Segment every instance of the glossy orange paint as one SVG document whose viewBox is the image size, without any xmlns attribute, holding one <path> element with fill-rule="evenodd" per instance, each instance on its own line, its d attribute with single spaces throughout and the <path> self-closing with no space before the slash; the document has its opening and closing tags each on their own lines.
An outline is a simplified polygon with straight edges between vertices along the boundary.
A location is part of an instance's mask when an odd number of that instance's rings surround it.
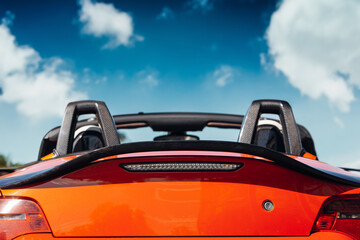
<svg viewBox="0 0 360 240">
<path fill-rule="evenodd" d="M 279 237 L 265 237 L 267 238 L 261 237 L 200 237 L 202 238 L 196 237 L 162 237 L 161 240 L 200 240 L 198 239 L 205 240 L 218 240 L 222 239 L 229 240 L 265 240 L 263 239 L 270 240 L 352 240 L 354 239 L 341 233 L 329 232 L 322 232 L 320 233 L 315 233 L 308 236 Z M 107 240 L 110 238 L 62 238 L 54 237 L 50 234 L 30 234 L 24 235 L 16 238 L 13 240 L 80 240 L 78 239 L 85 240 L 95 240 L 93 239 L 102 240 Z M 154 240 L 153 236 L 148 238 L 146 237 L 142 237 L 140 238 L 131 238 L 131 240 Z M 127 240 L 130 238 L 118 237 L 110 239 L 114 240 Z"/>
<path fill-rule="evenodd" d="M 41 158 L 41 160 L 47 160 L 55 157 L 54 153 L 49 153 L 51 154 L 48 154 Z"/>
<path fill-rule="evenodd" d="M 225 157 L 217 156 L 195 156 L 193 151 L 191 155 L 173 156 L 132 157 L 99 161 L 89 166 L 53 180 L 22 189 L 3 190 L 6 196 L 25 196 L 36 199 L 45 213 L 54 237 L 125 237 L 156 236 L 160 237 L 193 236 L 207 237 L 212 236 L 255 236 L 272 236 L 277 237 L 284 236 L 309 236 L 316 217 L 324 201 L 330 196 L 348 193 L 359 193 L 356 188 L 328 182 L 310 177 L 281 167 L 271 162 L 256 158 L 246 158 L 233 155 Z M 126 162 L 161 162 L 164 161 L 240 162 L 245 166 L 234 172 L 181 172 L 135 173 L 124 170 L 119 165 Z M 311 239 L 335 239 L 335 235 L 341 239 L 350 239 L 341 234 L 328 233 L 316 233 Z M 262 205 L 265 200 L 271 200 L 274 204 L 273 211 L 266 211 Z M 318 236 L 326 236 L 330 238 L 315 238 Z M 281 239 L 293 239 L 287 237 Z"/>
<path fill-rule="evenodd" d="M 313 160 L 317 160 L 317 156 L 314 155 L 308 152 L 305 152 L 303 155 L 303 157 L 308 158 Z"/>
</svg>

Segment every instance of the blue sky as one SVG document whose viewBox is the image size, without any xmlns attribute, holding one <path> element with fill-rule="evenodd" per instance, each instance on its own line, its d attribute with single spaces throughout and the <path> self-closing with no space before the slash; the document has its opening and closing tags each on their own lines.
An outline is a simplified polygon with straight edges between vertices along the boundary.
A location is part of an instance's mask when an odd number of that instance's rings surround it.
<svg viewBox="0 0 360 240">
<path fill-rule="evenodd" d="M 358 141 L 360 113 L 359 104 L 360 71 L 357 67 L 360 63 L 360 31 L 357 26 L 360 21 L 360 2 L 351 0 L 344 3 L 340 0 L 324 1 L 305 1 L 215 0 L 161 1 L 14 1 L 2 0 L 0 4 L 0 93 L 0 152 L 10 157 L 11 161 L 24 163 L 35 160 L 42 136 L 51 128 L 60 124 L 65 106 L 68 101 L 83 99 L 104 100 L 113 114 L 144 112 L 177 111 L 219 112 L 244 114 L 252 100 L 270 98 L 287 100 L 292 105 L 297 121 L 307 127 L 313 135 L 320 159 L 335 165 L 360 167 L 360 152 Z"/>
</svg>

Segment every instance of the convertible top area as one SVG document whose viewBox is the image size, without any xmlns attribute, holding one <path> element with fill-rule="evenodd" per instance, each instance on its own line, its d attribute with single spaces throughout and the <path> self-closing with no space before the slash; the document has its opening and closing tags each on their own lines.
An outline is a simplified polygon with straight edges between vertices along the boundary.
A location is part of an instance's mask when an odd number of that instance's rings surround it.
<svg viewBox="0 0 360 240">
<path fill-rule="evenodd" d="M 126 115 L 116 115 L 113 119 L 104 102 L 96 101 L 84 101 L 71 103 L 67 106 L 62 126 L 53 129 L 46 134 L 42 142 L 39 154 L 40 158 L 50 153 L 58 157 L 62 157 L 81 153 L 82 156 L 48 171 L 33 173 L 15 178 L 0 180 L 0 187 L 5 188 L 12 188 L 32 184 L 54 178 L 81 168 L 102 157 L 127 153 L 138 152 L 159 151 L 163 150 L 174 151 L 187 150 L 235 152 L 249 154 L 273 160 L 280 165 L 311 176 L 360 187 L 360 178 L 326 170 L 305 164 L 283 154 L 284 153 L 294 156 L 303 156 L 307 154 L 316 157 L 315 148 L 310 134 L 303 126 L 296 124 L 290 105 L 286 101 L 272 100 L 259 100 L 253 102 L 246 116 L 225 114 L 195 113 L 153 113 L 147 114 L 143 113 Z M 127 143 L 121 143 L 116 129 L 139 128 L 149 126 L 154 131 L 167 131 L 168 135 L 156 137 L 153 142 Z M 240 129 L 239 133 L 238 142 L 208 141 L 200 140 L 194 136 L 186 134 L 190 131 L 201 131 L 206 127 L 229 128 Z M 95 139 L 99 144 L 94 147 L 76 147 L 79 141 L 76 131 L 86 127 L 87 135 L 80 135 L 80 138 Z M 262 119 L 261 114 L 278 114 L 279 120 L 269 120 L 273 125 L 269 126 L 268 119 Z M 96 118 L 78 121 L 78 117 L 85 114 L 95 114 Z M 88 131 L 90 126 L 96 130 Z"/>
<path fill-rule="evenodd" d="M 260 144 L 261 138 L 273 138 L 273 140 L 278 146 L 271 149 L 294 155 L 301 156 L 305 151 L 316 156 L 316 152 L 314 142 L 309 132 L 304 126 L 295 123 L 291 108 L 289 104 L 283 101 L 271 100 L 260 100 L 253 103 L 248 113 L 248 118 L 247 125 L 252 124 L 243 130 L 242 123 L 243 125 L 244 115 L 205 113 L 141 113 L 136 114 L 118 115 L 113 116 L 114 123 L 117 130 L 149 127 L 155 132 L 168 132 L 168 136 L 164 136 L 153 140 L 199 140 L 186 133 L 190 131 L 202 131 L 205 127 L 216 128 L 238 129 L 242 131 L 242 139 L 237 139 L 240 142 L 268 147 L 264 143 Z M 46 155 L 52 153 L 54 149 L 61 155 L 71 153 L 73 149 L 62 149 L 67 147 L 71 148 L 71 143 L 66 142 L 74 139 L 68 136 L 71 132 L 86 126 L 99 126 L 98 118 L 100 117 L 99 113 L 109 113 L 103 102 L 87 101 L 73 103 L 68 106 L 62 129 L 62 133 L 60 135 L 60 126 L 49 131 L 43 138 L 39 152 L 38 158 L 40 159 Z M 263 113 L 277 114 L 281 120 L 271 120 L 275 126 L 266 124 L 265 118 L 260 118 Z M 90 113 L 96 114 L 97 118 L 92 118 L 80 121 L 76 121 L 78 116 Z M 109 127 L 113 133 L 114 130 L 110 120 L 109 121 L 103 134 L 109 136 Z M 120 144 L 113 135 L 112 143 L 104 144 L 107 146 Z M 66 136 L 67 140 L 62 137 L 61 142 L 58 141 L 59 135 Z M 84 111 L 83 107 L 79 107 L 87 105 L 89 111 Z M 89 109 L 89 104 L 100 106 Z M 283 142 L 283 133 L 285 138 Z"/>
</svg>

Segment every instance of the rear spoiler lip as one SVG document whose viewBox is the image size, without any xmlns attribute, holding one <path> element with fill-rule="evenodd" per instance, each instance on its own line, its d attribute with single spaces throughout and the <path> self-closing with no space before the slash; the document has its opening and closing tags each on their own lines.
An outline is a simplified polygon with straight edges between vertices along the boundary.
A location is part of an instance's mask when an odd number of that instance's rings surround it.
<svg viewBox="0 0 360 240">
<path fill-rule="evenodd" d="M 199 151 L 217 151 L 239 153 L 252 155 L 268 159 L 285 168 L 313 177 L 340 184 L 348 185 L 356 187 L 360 187 L 360 178 L 351 174 L 336 172 L 324 169 L 307 164 L 286 155 L 282 153 L 258 146 L 235 142 L 215 141 L 171 141 L 167 142 L 141 142 L 122 144 L 98 149 L 78 157 L 72 160 L 57 166 L 41 171 L 19 176 L 0 179 L 0 189 L 20 188 L 31 185 L 50 180 L 90 165 L 95 160 L 105 157 L 128 153 L 159 151 L 174 151 L 178 150 Z"/>
<path fill-rule="evenodd" d="M 9 172 L 7 173 L 13 172 L 19 168 L 19 166 L 15 166 L 17 167 L 12 167 L 0 168 L 0 172 Z"/>
<path fill-rule="evenodd" d="M 12 167 L 0 168 L 0 176 L 2 176 L 16 171 L 18 169 L 23 167 L 21 166 L 15 166 L 17 167 Z"/>
<path fill-rule="evenodd" d="M 360 169 L 351 168 L 343 167 L 339 167 L 342 169 L 346 171 L 353 171 L 360 172 Z"/>
</svg>

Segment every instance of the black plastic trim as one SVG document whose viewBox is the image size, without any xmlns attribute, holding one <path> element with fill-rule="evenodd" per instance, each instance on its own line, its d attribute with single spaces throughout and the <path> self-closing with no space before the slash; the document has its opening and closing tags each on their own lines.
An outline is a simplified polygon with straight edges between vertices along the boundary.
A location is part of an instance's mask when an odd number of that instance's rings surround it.
<svg viewBox="0 0 360 240">
<path fill-rule="evenodd" d="M 341 167 L 341 169 L 348 171 L 353 171 L 360 172 L 360 169 L 356 169 L 352 168 Z"/>
<path fill-rule="evenodd" d="M 273 161 L 277 164 L 281 166 L 312 177 L 350 186 L 360 187 L 360 177 L 352 176 L 328 171 L 310 166 L 296 160 L 281 153 L 257 146 L 248 144 L 232 142 L 218 141 L 182 141 L 176 142 L 170 141 L 168 142 L 143 142 L 129 143 L 97 149 L 87 154 L 78 157 L 72 160 L 43 172 L 34 173 L 16 177 L 0 179 L 0 188 L 6 189 L 13 188 L 21 188 L 30 185 L 50 180 L 90 165 L 95 160 L 106 157 L 120 154 L 141 152 L 158 151 L 194 150 L 195 151 L 215 151 L 241 153 L 253 155 L 265 158 Z"/>
<path fill-rule="evenodd" d="M 256 133 L 256 128 L 259 120 L 262 114 L 276 114 L 279 116 L 282 127 L 285 149 L 285 152 L 290 155 L 301 156 L 302 149 L 301 140 L 300 136 L 291 107 L 288 102 L 284 101 L 276 100 L 257 100 L 253 101 L 244 119 L 240 133 L 239 137 L 238 142 L 242 143 L 253 144 Z"/>
<path fill-rule="evenodd" d="M 10 173 L 11 173 L 17 170 L 18 167 L 9 167 L 5 168 L 0 168 L 0 176 L 3 175 Z"/>
<path fill-rule="evenodd" d="M 61 126 L 57 143 L 56 148 L 56 152 L 60 155 L 58 156 L 63 156 L 72 152 L 73 143 L 74 139 L 74 134 L 77 124 L 77 120 L 80 115 L 89 114 L 95 114 L 102 131 L 103 138 L 105 146 L 112 146 L 120 144 L 119 138 L 117 132 L 113 119 L 105 103 L 100 101 L 79 101 L 77 102 L 72 102 L 68 104 L 65 111 L 65 115 Z"/>
<path fill-rule="evenodd" d="M 135 122 L 144 123 L 150 127 L 151 127 L 153 131 L 182 132 L 193 131 L 201 131 L 210 122 L 228 123 L 237 124 L 241 124 L 244 116 L 238 115 L 226 114 L 204 113 L 180 113 L 175 112 L 173 113 L 150 113 L 130 114 L 126 115 L 114 116 L 114 119 L 117 125 L 129 123 L 137 123 Z"/>
</svg>

